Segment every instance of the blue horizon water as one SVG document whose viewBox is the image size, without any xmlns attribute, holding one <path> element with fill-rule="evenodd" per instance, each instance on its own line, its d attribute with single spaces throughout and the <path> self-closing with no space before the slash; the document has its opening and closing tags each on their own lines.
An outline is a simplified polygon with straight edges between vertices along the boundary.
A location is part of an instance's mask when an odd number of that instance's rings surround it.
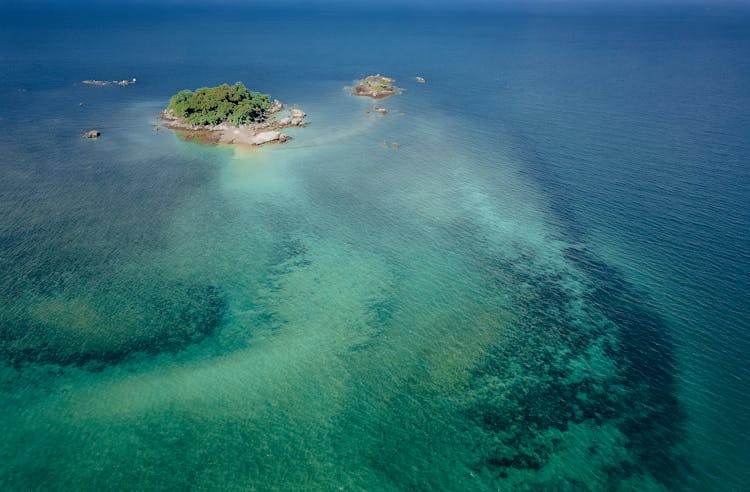
<svg viewBox="0 0 750 492">
<path fill-rule="evenodd" d="M 747 308 L 750 304 L 750 141 L 746 136 L 750 118 L 750 17 L 746 9 L 673 5 L 541 11 L 476 4 L 464 10 L 391 7 L 153 7 L 129 6 L 0 7 L 0 124 L 0 416 L 0 487 L 6 490 L 114 489 L 411 490 L 741 490 L 750 479 L 745 461 L 750 451 L 750 341 Z M 155 116 L 178 90 L 239 81 L 307 111 L 310 124 L 286 144 L 247 152 L 180 141 L 171 131 L 154 132 Z M 378 72 L 396 78 L 403 94 L 378 103 L 390 110 L 386 117 L 371 113 L 372 100 L 350 97 L 345 88 L 357 77 Z M 132 79 L 139 82 L 127 88 L 84 86 L 82 79 Z M 79 137 L 94 127 L 103 133 L 96 142 Z"/>
</svg>

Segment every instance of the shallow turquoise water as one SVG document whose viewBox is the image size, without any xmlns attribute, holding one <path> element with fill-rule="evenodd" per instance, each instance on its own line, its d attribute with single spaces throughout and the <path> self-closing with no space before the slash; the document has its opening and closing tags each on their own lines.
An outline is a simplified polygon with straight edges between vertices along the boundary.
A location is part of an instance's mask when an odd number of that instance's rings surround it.
<svg viewBox="0 0 750 492">
<path fill-rule="evenodd" d="M 744 483 L 747 443 L 747 209 L 747 142 L 742 137 L 746 121 L 749 40 L 743 15 L 703 17 L 676 11 L 655 16 L 551 16 L 403 11 L 193 10 L 180 13 L 149 9 L 52 12 L 54 21 L 10 9 L 0 42 L 2 61 L 12 67 L 0 80 L 3 105 L 0 255 L 0 357 L 1 485 L 8 489 L 117 489 L 615 490 L 738 489 Z M 270 92 L 309 113 L 310 126 L 294 131 L 291 143 L 250 152 L 185 143 L 168 131 L 153 132 L 154 116 L 178 89 L 236 81 Z M 406 92 L 385 102 L 389 115 L 367 114 L 371 101 L 349 97 L 344 87 L 354 78 L 375 70 L 395 77 Z M 94 88 L 75 83 L 85 78 L 139 78 L 137 86 Z M 208 40 L 187 35 L 209 27 L 227 35 Z M 79 135 L 94 126 L 104 133 L 98 141 L 83 141 Z M 45 139 L 27 138 L 29 125 Z M 106 42 L 85 41 L 106 32 Z"/>
</svg>

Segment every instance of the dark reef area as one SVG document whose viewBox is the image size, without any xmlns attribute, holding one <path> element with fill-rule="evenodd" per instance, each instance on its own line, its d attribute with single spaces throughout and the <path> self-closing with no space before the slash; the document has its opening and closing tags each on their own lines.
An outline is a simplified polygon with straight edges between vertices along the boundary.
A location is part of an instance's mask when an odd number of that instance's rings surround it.
<svg viewBox="0 0 750 492">
<path fill-rule="evenodd" d="M 5 310 L 0 321 L 0 359 L 17 367 L 30 363 L 73 365 L 92 370 L 96 370 L 121 362 L 131 355 L 138 353 L 153 355 L 166 352 L 177 352 L 210 336 L 222 323 L 226 313 L 226 299 L 221 289 L 211 285 L 193 284 L 176 280 L 165 280 L 156 285 L 145 286 L 129 282 L 97 295 L 73 298 L 54 297 L 25 309 Z"/>
</svg>

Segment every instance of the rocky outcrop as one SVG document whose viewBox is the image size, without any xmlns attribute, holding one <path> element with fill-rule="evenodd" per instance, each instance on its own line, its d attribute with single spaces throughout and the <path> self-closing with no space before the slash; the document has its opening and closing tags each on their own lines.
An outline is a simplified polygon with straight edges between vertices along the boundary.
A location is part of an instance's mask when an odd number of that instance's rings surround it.
<svg viewBox="0 0 750 492">
<path fill-rule="evenodd" d="M 401 92 L 401 90 L 393 85 L 394 79 L 383 76 L 379 74 L 367 76 L 363 79 L 358 81 L 356 85 L 352 88 L 352 95 L 368 97 L 376 99 L 383 99 Z"/>
<path fill-rule="evenodd" d="M 277 113 L 284 109 L 284 105 L 277 99 L 275 99 L 271 105 L 270 109 L 266 111 L 267 116 L 268 115 L 272 115 Z"/>
<path fill-rule="evenodd" d="M 305 112 L 296 108 L 292 108 L 294 109 L 290 109 L 291 119 L 289 122 L 289 126 L 299 126 L 304 124 L 303 121 L 306 116 L 307 116 Z"/>
<path fill-rule="evenodd" d="M 261 145 L 273 142 L 282 142 L 292 138 L 278 131 L 268 131 L 259 133 L 252 137 L 251 141 L 253 145 Z"/>
</svg>

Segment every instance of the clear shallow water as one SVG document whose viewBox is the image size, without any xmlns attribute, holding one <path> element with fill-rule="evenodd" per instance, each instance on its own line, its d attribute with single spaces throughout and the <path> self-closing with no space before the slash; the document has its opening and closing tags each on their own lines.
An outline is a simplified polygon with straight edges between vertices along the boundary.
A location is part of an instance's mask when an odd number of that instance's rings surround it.
<svg viewBox="0 0 750 492">
<path fill-rule="evenodd" d="M 2 338 L 0 480 L 4 488 L 414 489 L 483 490 L 541 489 L 738 490 L 746 481 L 747 429 L 748 181 L 748 18 L 745 14 L 694 16 L 676 10 L 649 16 L 539 16 L 503 13 L 235 10 L 131 10 L 53 11 L 48 20 L 28 11 L 7 11 L 0 40 L 2 117 L 0 203 Z M 308 111 L 311 124 L 283 146 L 242 153 L 181 142 L 170 132 L 152 132 L 154 116 L 177 89 L 241 80 Z M 391 111 L 385 118 L 365 113 L 371 102 L 349 97 L 342 87 L 369 71 L 393 75 L 407 92 L 384 103 Z M 131 78 L 140 80 L 133 88 L 93 88 L 75 84 L 85 78 Z M 83 141 L 79 135 L 94 127 L 104 132 L 98 142 Z M 222 35 L 207 39 L 189 35 L 209 29 Z"/>
</svg>

